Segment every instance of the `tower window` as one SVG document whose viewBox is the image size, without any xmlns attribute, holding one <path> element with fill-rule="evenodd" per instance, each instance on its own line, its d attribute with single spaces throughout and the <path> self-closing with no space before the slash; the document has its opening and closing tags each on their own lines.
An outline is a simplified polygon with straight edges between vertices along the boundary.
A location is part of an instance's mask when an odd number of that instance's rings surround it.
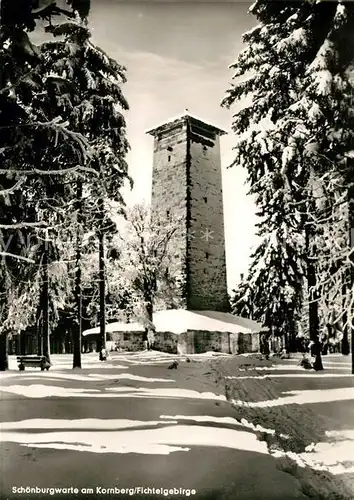
<svg viewBox="0 0 354 500">
<path fill-rule="evenodd" d="M 207 197 L 203 197 L 205 203 L 207 203 Z"/>
<path fill-rule="evenodd" d="M 167 148 L 168 151 L 172 152 L 173 151 L 173 147 L 169 146 Z"/>
<path fill-rule="evenodd" d="M 166 213 L 167 218 L 170 219 L 170 210 L 167 210 Z"/>
<path fill-rule="evenodd" d="M 168 155 L 168 162 L 172 161 L 171 160 L 171 155 Z"/>
<path fill-rule="evenodd" d="M 209 259 L 209 254 L 207 251 L 205 254 L 205 258 L 208 259 Z"/>
</svg>

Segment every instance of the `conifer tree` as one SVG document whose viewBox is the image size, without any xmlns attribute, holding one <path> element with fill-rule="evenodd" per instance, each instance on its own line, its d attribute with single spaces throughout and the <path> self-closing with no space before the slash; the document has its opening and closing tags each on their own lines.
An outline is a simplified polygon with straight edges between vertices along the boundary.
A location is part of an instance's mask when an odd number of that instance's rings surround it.
<svg viewBox="0 0 354 500">
<path fill-rule="evenodd" d="M 45 78 L 42 58 L 39 50 L 31 41 L 30 32 L 36 29 L 37 19 L 45 19 L 50 22 L 54 16 L 61 15 L 73 17 L 75 8 L 85 9 L 90 2 L 86 1 L 67 0 L 68 9 L 58 7 L 54 1 L 42 0 L 31 2 L 20 0 L 3 0 L 1 4 L 0 19 L 0 64 L 2 68 L 0 79 L 0 212 L 2 216 L 0 223 L 2 247 L 0 251 L 5 279 L 1 283 L 1 316 L 0 338 L 1 350 L 0 369 L 6 369 L 8 331 L 6 325 L 18 323 L 16 319 L 20 316 L 9 301 L 9 297 L 17 298 L 22 305 L 20 289 L 26 297 L 32 284 L 29 280 L 26 287 L 20 286 L 24 279 L 37 276 L 35 255 L 28 257 L 32 246 L 28 244 L 29 231 L 45 226 L 45 221 L 39 220 L 35 209 L 28 217 L 29 212 L 23 208 L 34 205 L 32 200 L 43 195 L 42 180 L 48 176 L 65 172 L 54 172 L 51 164 L 43 166 L 42 159 L 45 151 L 49 156 L 56 157 L 62 148 L 69 150 L 83 166 L 87 158 L 87 144 L 81 135 L 70 131 L 59 115 L 53 116 L 49 120 L 44 108 L 38 105 L 38 96 L 46 94 L 51 83 L 51 78 Z M 18 264 L 17 277 L 11 269 Z M 28 266 L 34 264 L 32 276 Z M 14 236 L 15 231 L 21 231 L 21 235 Z M 20 263 L 27 262 L 26 270 Z M 16 240 L 18 244 L 9 244 Z M 15 318 L 8 315 L 15 314 Z"/>
<path fill-rule="evenodd" d="M 251 9 L 260 24 L 244 36 L 247 46 L 232 66 L 235 72 L 234 81 L 222 104 L 229 107 L 242 97 L 250 96 L 252 102 L 234 115 L 233 129 L 237 137 L 234 165 L 239 164 L 247 169 L 251 193 L 255 195 L 260 217 L 259 232 L 263 239 L 251 265 L 249 286 L 257 288 L 251 290 L 258 309 L 280 328 L 288 330 L 281 306 L 286 288 L 291 291 L 287 308 L 293 312 L 292 319 L 301 314 L 303 290 L 307 288 L 310 297 L 317 288 L 316 249 L 314 242 L 319 217 L 317 205 L 313 201 L 313 182 L 329 170 L 331 162 L 335 161 L 340 169 L 347 151 L 352 150 L 352 115 L 350 103 L 351 83 L 348 74 L 350 63 L 348 35 L 353 24 L 353 5 L 349 2 L 268 2 L 257 0 Z M 318 340 L 318 299 L 310 301 L 310 336 L 314 341 Z M 269 256 L 262 277 L 258 282 L 251 278 L 265 256 Z M 267 297 L 263 304 L 257 304 L 257 292 L 262 289 L 264 293 L 258 297 Z M 305 275 L 310 279 L 310 286 L 305 287 Z"/>
<path fill-rule="evenodd" d="M 123 203 L 120 190 L 127 177 L 127 165 L 125 159 L 128 147 L 125 131 L 125 121 L 122 111 L 129 109 L 121 90 L 121 84 L 125 82 L 125 69 L 90 41 L 90 32 L 87 25 L 88 10 L 85 16 L 77 15 L 75 19 L 56 25 L 52 25 L 47 28 L 58 40 L 52 40 L 42 46 L 47 74 L 55 84 L 49 97 L 48 110 L 61 115 L 69 124 L 71 130 L 82 135 L 90 145 L 91 156 L 85 171 L 70 177 L 73 181 L 72 197 L 76 197 L 78 216 L 83 230 L 95 230 L 99 243 L 99 271 L 101 343 L 98 347 L 100 352 L 105 346 L 105 251 L 104 244 L 105 234 L 115 230 L 115 225 L 107 215 L 112 202 Z M 81 287 L 80 251 L 77 246 L 76 262 L 76 297 L 78 312 L 81 307 L 80 291 Z M 74 358 L 74 367 L 80 367 L 80 330 L 75 337 Z M 78 162 L 68 153 L 57 160 L 75 166 Z M 80 326 L 80 311 L 78 322 Z M 62 90 L 63 84 L 66 92 Z"/>
</svg>

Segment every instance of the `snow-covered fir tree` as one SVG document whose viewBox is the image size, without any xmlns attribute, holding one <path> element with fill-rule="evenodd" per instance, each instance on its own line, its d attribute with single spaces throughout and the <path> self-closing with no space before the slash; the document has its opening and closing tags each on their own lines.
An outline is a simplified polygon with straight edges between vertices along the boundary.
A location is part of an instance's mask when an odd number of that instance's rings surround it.
<svg viewBox="0 0 354 500">
<path fill-rule="evenodd" d="M 61 15 L 73 18 L 75 9 L 85 10 L 89 4 L 89 0 L 67 0 L 67 8 L 59 8 L 54 1 L 42 0 L 35 2 L 26 2 L 19 0 L 3 0 L 0 5 L 0 63 L 1 67 L 0 88 L 0 215 L 2 274 L 1 288 L 0 369 L 7 369 L 7 349 L 8 325 L 24 325 L 19 309 L 13 306 L 26 303 L 26 297 L 33 297 L 33 278 L 37 277 L 36 257 L 33 253 L 34 246 L 29 242 L 36 228 L 43 226 L 43 221 L 38 220 L 33 200 L 42 194 L 42 179 L 50 173 L 41 167 L 41 154 L 45 151 L 51 151 L 51 155 L 55 156 L 58 150 L 65 145 L 83 164 L 87 157 L 87 144 L 81 135 L 69 130 L 66 123 L 57 115 L 48 120 L 44 109 L 34 105 L 35 96 L 46 93 L 50 81 L 44 76 L 43 59 L 38 48 L 32 43 L 30 33 L 37 28 L 38 19 L 50 21 L 54 16 Z M 31 317 L 32 312 L 28 311 L 27 317 Z"/>
<path fill-rule="evenodd" d="M 322 177 L 320 187 L 317 193 L 318 217 L 316 221 L 316 236 L 314 241 L 317 249 L 317 291 L 319 306 L 321 332 L 325 343 L 331 345 L 337 345 L 340 341 L 343 354 L 349 354 L 348 334 L 350 311 L 351 293 L 347 293 L 351 289 L 350 276 L 350 269 L 351 265 L 348 256 L 349 230 L 349 219 L 347 197 L 347 188 L 343 184 L 343 178 L 334 171 L 326 174 Z"/>
<path fill-rule="evenodd" d="M 76 212 L 77 232 L 76 242 L 75 291 L 78 309 L 80 309 L 81 293 L 81 256 L 80 241 L 85 231 L 96 229 L 99 242 L 100 323 L 104 325 L 106 291 L 104 238 L 115 230 L 115 224 L 108 215 L 110 206 L 114 203 L 118 211 L 122 209 L 123 201 L 119 191 L 128 177 L 125 157 L 128 150 L 123 112 L 129 108 L 120 87 L 125 81 L 125 68 L 121 66 L 92 42 L 86 18 L 77 14 L 76 18 L 47 28 L 57 39 L 49 41 L 42 46 L 47 74 L 53 83 L 50 94 L 42 97 L 47 103 L 48 113 L 59 113 L 69 124 L 70 130 L 82 135 L 90 145 L 90 159 L 79 172 L 69 173 L 68 178 L 70 187 L 67 194 L 73 201 L 72 209 Z M 71 165 L 74 170 L 78 162 L 69 151 L 54 159 L 60 164 Z M 74 366 L 80 366 L 79 332 L 75 344 Z M 79 321 L 82 313 L 78 312 Z"/>
<path fill-rule="evenodd" d="M 66 309 L 73 296 L 55 272 L 63 250 L 60 233 L 66 232 L 73 249 L 60 276 L 75 276 L 75 294 L 80 288 L 79 278 L 80 262 L 79 239 L 87 229 L 96 230 L 102 241 L 105 232 L 114 230 L 114 224 L 107 217 L 107 205 L 113 200 L 122 205 L 120 189 L 127 176 L 126 154 L 128 145 L 125 135 L 125 122 L 122 113 L 128 106 L 119 86 L 125 81 L 125 69 L 91 43 L 87 20 L 89 1 L 68 0 L 69 10 L 57 8 L 54 2 L 44 2 L 26 13 L 25 21 L 7 2 L 2 18 L 2 58 L 8 71 L 2 81 L 1 124 L 6 133 L 1 135 L 2 182 L 4 190 L 0 193 L 7 196 L 4 207 L 14 204 L 14 211 L 7 208 L 8 218 L 13 224 L 15 209 L 19 215 L 19 223 L 9 229 L 31 228 L 38 241 L 43 241 L 43 231 L 50 244 L 39 245 L 31 260 L 35 270 L 49 270 L 34 274 L 39 284 L 48 283 L 48 296 L 40 301 L 40 307 L 51 311 L 46 328 L 49 337 L 49 326 L 54 327 L 60 310 Z M 49 40 L 40 47 L 34 47 L 27 32 L 34 28 L 37 15 L 48 21 L 46 30 L 54 40 Z M 25 206 L 30 198 L 36 201 L 31 221 L 23 221 L 20 200 Z M 59 24 L 53 24 L 53 14 L 63 14 Z M 2 233 L 2 241 L 6 242 L 9 235 Z M 2 224 L 2 231 L 8 230 L 8 224 Z M 15 154 L 17 158 L 15 172 L 13 158 Z M 75 267 L 68 262 L 76 259 Z M 10 309 L 2 307 L 4 313 Z"/>
<path fill-rule="evenodd" d="M 353 4 L 349 2 L 269 2 L 257 0 L 250 10 L 261 23 L 243 37 L 247 46 L 232 66 L 234 73 L 233 82 L 222 104 L 231 108 L 240 98 L 250 97 L 250 104 L 234 114 L 233 127 L 236 136 L 234 165 L 240 165 L 247 169 L 250 192 L 254 194 L 260 217 L 258 228 L 261 242 L 253 257 L 247 286 L 242 287 L 253 300 L 254 317 L 281 332 L 289 331 L 289 318 L 293 323 L 302 312 L 302 296 L 306 283 L 310 302 L 310 334 L 315 341 L 317 337 L 318 308 L 317 282 L 319 271 L 317 255 L 318 248 L 314 241 L 320 232 L 319 223 L 323 215 L 314 199 L 314 185 L 334 168 L 342 179 L 351 175 L 345 163 L 346 154 L 353 149 L 353 114 L 351 105 L 353 44 L 350 34 L 353 30 Z M 290 316 L 283 314 L 284 307 Z"/>
</svg>

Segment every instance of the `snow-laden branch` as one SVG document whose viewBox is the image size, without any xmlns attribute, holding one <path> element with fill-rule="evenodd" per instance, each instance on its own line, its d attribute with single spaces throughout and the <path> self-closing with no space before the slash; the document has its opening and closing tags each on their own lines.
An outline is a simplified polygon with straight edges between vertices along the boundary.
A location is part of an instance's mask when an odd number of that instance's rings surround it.
<svg viewBox="0 0 354 500">
<path fill-rule="evenodd" d="M 1 224 L 0 222 L 0 229 L 23 229 L 31 227 L 35 227 L 39 228 L 48 227 L 46 222 L 20 222 L 22 223 L 5 224 Z"/>
<path fill-rule="evenodd" d="M 92 168 L 82 165 L 77 165 L 77 166 L 60 169 L 54 170 L 46 170 L 35 168 L 29 170 L 5 169 L 0 169 L 0 174 L 5 174 L 22 175 L 20 176 L 26 175 L 26 176 L 38 174 L 39 175 L 66 175 L 69 173 L 81 172 L 85 172 L 93 174 L 97 177 L 99 177 L 99 172 Z"/>
<path fill-rule="evenodd" d="M 21 177 L 14 185 L 9 188 L 1 190 L 0 191 L 0 196 L 7 196 L 13 193 L 23 185 L 26 180 L 26 178 L 25 177 Z"/>
<path fill-rule="evenodd" d="M 0 252 L 0 257 L 9 257 L 18 260 L 24 261 L 29 263 L 34 264 L 35 262 L 33 259 L 19 255 L 7 252 Z"/>
<path fill-rule="evenodd" d="M 33 121 L 25 123 L 19 123 L 8 125 L 0 126 L 0 130 L 11 129 L 27 129 L 31 128 L 36 129 L 48 129 L 55 132 L 55 146 L 57 146 L 59 137 L 60 134 L 70 139 L 78 145 L 80 152 L 81 150 L 82 157 L 86 160 L 88 153 L 89 149 L 89 145 L 88 141 L 82 134 L 68 129 L 69 123 L 68 121 L 62 121 L 62 118 L 59 116 L 50 121 L 44 122 L 37 121 Z"/>
</svg>

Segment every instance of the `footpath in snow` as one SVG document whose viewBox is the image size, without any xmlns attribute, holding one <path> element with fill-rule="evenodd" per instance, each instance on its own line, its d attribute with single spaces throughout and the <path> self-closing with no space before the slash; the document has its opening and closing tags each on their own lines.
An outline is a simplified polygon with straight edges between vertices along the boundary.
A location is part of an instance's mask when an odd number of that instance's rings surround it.
<svg viewBox="0 0 354 500">
<path fill-rule="evenodd" d="M 237 419 L 258 432 L 259 439 L 266 441 L 270 453 L 279 460 L 279 468 L 298 478 L 302 485 L 303 492 L 312 498 L 354 498 L 354 377 L 351 373 L 350 358 L 339 355 L 323 356 L 324 371 L 318 372 L 303 369 L 298 364 L 301 356 L 293 355 L 293 359 L 287 360 L 272 357 L 268 362 L 257 355 L 236 357 L 214 362 L 213 367 L 219 386 L 224 386 L 226 397 L 233 406 Z"/>
</svg>

